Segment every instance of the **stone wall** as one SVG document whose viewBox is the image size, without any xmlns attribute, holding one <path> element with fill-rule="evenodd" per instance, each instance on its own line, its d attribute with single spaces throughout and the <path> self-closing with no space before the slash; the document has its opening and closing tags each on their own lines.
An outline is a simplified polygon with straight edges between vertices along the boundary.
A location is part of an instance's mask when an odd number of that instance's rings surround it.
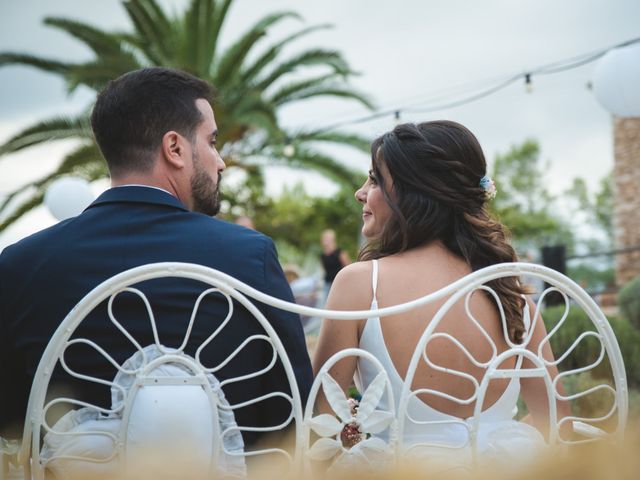
<svg viewBox="0 0 640 480">
<path fill-rule="evenodd" d="M 623 249 L 633 247 L 640 247 L 640 118 L 614 118 L 614 190 L 615 194 L 614 213 L 614 228 L 616 249 Z M 640 274 L 640 249 L 616 255 L 616 282 L 619 287 Z"/>
</svg>

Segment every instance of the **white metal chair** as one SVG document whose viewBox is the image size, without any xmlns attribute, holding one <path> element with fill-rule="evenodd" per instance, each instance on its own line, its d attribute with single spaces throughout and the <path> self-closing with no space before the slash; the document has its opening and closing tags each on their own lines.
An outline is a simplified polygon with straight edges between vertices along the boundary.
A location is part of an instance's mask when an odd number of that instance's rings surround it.
<svg viewBox="0 0 640 480">
<path fill-rule="evenodd" d="M 248 452 L 243 449 L 240 431 L 276 431 L 293 422 L 298 438 L 302 434 L 302 407 L 293 371 L 286 353 L 273 328 L 258 308 L 235 288 L 251 289 L 227 275 L 203 266 L 177 263 L 157 263 L 134 268 L 108 279 L 85 296 L 73 309 L 55 332 L 40 361 L 30 395 L 21 448 L 17 454 L 17 461 L 24 470 L 25 478 L 44 479 L 46 468 L 56 469 L 68 477 L 76 474 L 81 478 L 94 474 L 120 474 L 144 459 L 135 455 L 142 450 L 149 452 L 160 447 L 160 455 L 153 455 L 155 467 L 176 469 L 187 464 L 198 471 L 190 473 L 212 473 L 222 466 L 226 475 L 244 476 L 244 457 L 279 453 L 293 464 L 300 464 L 301 450 L 297 447 L 290 452 L 280 448 L 264 448 Z M 152 306 L 142 290 L 133 286 L 146 281 L 165 277 L 190 279 L 201 282 L 205 287 L 193 307 L 182 343 L 176 348 L 169 348 L 161 344 Z M 104 301 L 108 302 L 108 320 L 135 346 L 136 354 L 121 366 L 102 347 L 92 340 L 71 337 L 87 316 Z M 248 310 L 266 333 L 247 337 L 219 366 L 207 367 L 201 363 L 201 353 L 231 321 L 234 311 L 234 301 Z M 273 367 L 277 359 L 281 360 L 292 393 L 275 392 L 230 406 L 221 392 L 225 385 L 261 375 Z M 75 378 L 104 385 L 112 394 L 112 408 L 106 409 L 68 397 L 47 398 L 52 370 L 59 363 L 67 373 Z M 223 321 L 198 348 L 194 356 L 186 355 L 185 350 L 200 304 L 206 296 L 214 293 L 225 297 L 228 303 L 228 312 Z M 144 304 L 153 334 L 154 343 L 143 348 L 118 320 L 113 308 L 114 300 L 124 292 L 137 295 Z M 284 424 L 269 428 L 235 425 L 234 410 L 272 397 L 282 397 L 291 405 L 291 412 Z M 273 348 L 273 356 L 269 364 L 250 374 L 218 381 L 214 376 L 248 344 L 255 341 L 267 342 Z M 66 349 L 75 344 L 85 344 L 104 357 L 118 372 L 113 382 L 74 371 L 65 360 Z M 47 411 L 62 403 L 82 408 L 70 412 L 54 426 L 47 422 Z M 96 455 L 82 454 L 91 447 Z M 41 443 L 41 434 L 46 434 L 44 448 Z M 186 456 L 175 455 L 177 450 Z"/>
<path fill-rule="evenodd" d="M 567 445 L 596 441 L 604 438 L 623 439 L 628 411 L 628 395 L 625 372 L 621 354 L 614 333 L 605 316 L 593 300 L 581 287 L 564 275 L 542 266 L 522 263 L 510 263 L 492 266 L 475 272 L 434 293 L 404 304 L 375 310 L 343 312 L 331 311 L 314 312 L 318 316 L 339 320 L 360 319 L 398 314 L 428 303 L 446 300 L 429 323 L 418 343 L 409 366 L 400 398 L 391 399 L 397 406 L 393 429 L 397 428 L 397 435 L 390 437 L 397 444 L 389 446 L 400 456 L 425 448 L 431 453 L 438 449 L 436 455 L 443 455 L 450 449 L 452 456 L 464 454 L 470 467 L 479 461 L 478 441 L 484 400 L 490 382 L 494 379 L 538 377 L 544 381 L 549 405 L 549 430 L 548 443 Z M 561 292 L 565 309 L 561 319 L 552 327 L 536 352 L 527 350 L 533 324 L 523 344 L 515 344 L 508 338 L 502 307 L 495 293 L 485 284 L 489 281 L 510 276 L 525 276 L 539 278 L 552 286 L 540 294 L 532 319 L 537 320 L 546 296 L 553 291 Z M 486 370 L 480 382 L 466 373 L 447 369 L 448 374 L 474 384 L 474 392 L 469 397 L 459 398 L 428 388 L 412 388 L 417 367 L 422 361 L 432 368 L 442 369 L 429 358 L 427 345 L 436 338 L 445 338 L 477 366 Z M 437 332 L 438 325 L 453 305 L 460 301 L 466 302 L 466 314 L 471 325 L 492 344 L 494 354 L 489 360 L 481 361 L 474 359 L 464 345 L 450 335 Z M 423 394 L 439 396 L 464 405 L 474 405 L 474 415 L 469 419 L 454 419 L 442 421 L 421 421 L 412 417 L 409 406 L 412 400 Z M 479 289 L 494 297 L 501 314 L 505 338 L 509 348 L 501 354 L 469 310 L 469 297 Z M 581 332 L 564 351 L 555 351 L 555 361 L 550 361 L 543 356 L 542 350 L 565 325 L 570 303 L 585 311 L 591 321 L 592 329 Z M 428 431 L 440 428 L 443 423 L 454 423 L 463 427 L 467 432 L 467 437 L 461 444 L 423 443 L 410 445 L 405 443 L 405 431 L 410 423 Z M 366 357 L 369 353 L 356 348 L 335 354 L 321 370 L 305 412 L 305 429 L 334 437 L 335 433 L 331 428 L 322 430 L 326 425 L 310 414 L 318 389 L 324 388 L 325 392 L 335 389 L 326 379 L 330 367 L 338 360 L 350 355 Z M 607 394 L 608 411 L 586 415 L 573 414 L 559 419 L 556 410 L 556 401 L 576 402 L 597 394 Z M 563 371 L 552 381 L 547 371 L 550 365 L 560 365 L 589 339 L 595 339 L 599 344 L 599 353 L 593 362 Z M 563 395 L 557 389 L 558 382 L 604 366 L 609 369 L 609 378 L 587 388 Z M 339 449 L 337 442 L 322 441 L 311 445 L 311 451 L 321 458 L 329 458 L 329 452 L 335 452 L 334 461 L 345 455 L 345 448 Z M 569 438 L 560 437 L 559 431 L 566 423 L 576 435 Z M 516 362 L 517 368 L 507 369 L 500 366 L 506 360 L 513 357 L 521 359 Z M 524 358 L 533 363 L 534 368 L 519 368 Z M 336 416 L 348 423 L 344 413 L 334 407 Z M 609 421 L 607 429 L 598 426 Z"/>
<path fill-rule="evenodd" d="M 355 421 L 365 430 L 359 440 L 370 440 L 366 447 L 383 455 L 390 452 L 397 457 L 408 451 L 402 436 L 407 424 L 415 422 L 407 412 L 410 399 L 422 393 L 439 394 L 425 389 L 412 390 L 411 385 L 419 362 L 430 362 L 427 346 L 430 340 L 445 334 L 435 332 L 439 322 L 456 301 L 463 301 L 480 288 L 492 294 L 484 284 L 494 279 L 514 275 L 540 278 L 562 293 L 566 307 L 570 301 L 585 311 L 591 320 L 595 330 L 582 332 L 565 352 L 555 352 L 555 363 L 559 364 L 574 352 L 585 339 L 592 338 L 600 342 L 600 353 L 594 363 L 562 372 L 552 383 L 545 368 L 549 363 L 540 353 L 527 350 L 525 345 L 510 344 L 510 349 L 484 362 L 474 361 L 487 370 L 483 380 L 475 384 L 474 394 L 468 398 L 452 400 L 462 403 L 475 403 L 475 415 L 465 425 L 469 432 L 469 440 L 458 448 L 467 448 L 477 460 L 477 444 L 481 410 L 488 383 L 493 378 L 538 376 L 546 382 L 550 416 L 549 442 L 566 444 L 594 440 L 605 437 L 623 438 L 628 412 L 628 396 L 625 371 L 617 341 L 603 313 L 583 289 L 563 275 L 539 265 L 511 263 L 492 266 L 473 273 L 436 292 L 403 304 L 376 310 L 350 311 L 330 311 L 292 304 L 266 295 L 220 272 L 196 264 L 160 263 L 136 268 L 116 276 L 96 288 L 77 305 L 57 330 L 40 363 L 30 397 L 22 445 L 16 457 L 29 476 L 31 467 L 35 478 L 43 479 L 44 471 L 41 454 L 40 433 L 52 431 L 45 421 L 46 412 L 56 400 L 45 400 L 51 371 L 58 360 L 65 367 L 63 357 L 65 349 L 75 341 L 69 338 L 86 315 L 101 302 L 139 282 L 165 276 L 187 278 L 203 282 L 229 299 L 230 311 L 224 325 L 232 315 L 232 299 L 242 305 L 254 316 L 267 333 L 258 340 L 269 341 L 283 364 L 291 387 L 292 396 L 283 395 L 292 404 L 290 420 L 295 422 L 293 452 L 277 451 L 290 459 L 294 469 L 305 465 L 310 458 L 339 460 L 369 459 L 355 443 L 350 450 L 339 438 L 345 426 Z M 420 338 L 408 370 L 400 398 L 394 398 L 383 368 L 376 358 L 359 348 L 336 353 L 321 370 L 313 385 L 303 418 L 302 407 L 290 363 L 280 341 L 268 322 L 252 302 L 259 302 L 304 315 L 347 321 L 395 314 L 447 298 Z M 200 402 L 204 397 L 211 408 L 211 467 L 225 451 L 218 435 L 224 435 L 214 418 L 226 409 L 219 401 L 207 373 L 213 373 L 199 364 L 198 355 L 189 359 L 183 352 L 193 321 L 193 315 L 183 345 L 169 350 L 160 343 L 154 326 L 154 350 L 158 356 L 150 359 L 141 345 L 137 350 L 143 361 L 137 366 L 117 366 L 123 376 L 136 374 L 139 379 L 132 389 L 122 392 L 123 397 L 152 385 L 181 383 L 181 375 L 160 378 L 154 371 L 159 365 L 179 365 L 189 372 L 187 384 L 197 398 L 183 400 Z M 360 411 L 351 411 L 346 399 L 328 373 L 331 366 L 340 359 L 353 354 L 371 363 L 381 373 L 364 393 Z M 575 401 L 600 392 L 608 392 L 612 400 L 610 408 L 605 414 L 588 417 L 575 415 L 558 419 L 555 412 L 556 400 Z M 604 383 L 564 396 L 560 395 L 554 385 L 562 379 L 580 374 L 602 365 L 606 357 L 611 373 L 611 383 Z M 100 412 L 125 419 L 112 433 L 99 432 L 115 444 L 115 459 L 123 466 L 127 458 L 127 418 L 136 403 L 125 401 L 116 408 Z M 339 420 L 313 413 L 314 402 L 321 388 Z M 501 361 L 510 356 L 525 357 L 536 366 L 528 369 L 500 369 Z M 558 434 L 560 427 L 569 421 L 584 439 L 562 439 Z M 562 329 L 567 317 L 567 311 L 549 332 L 544 344 Z M 547 291 L 538 302 L 533 319 L 537 317 Z M 464 347 L 449 335 L 449 339 L 464 355 Z M 610 421 L 608 429 L 598 428 L 599 423 Z M 112 382 L 103 382 L 108 386 L 120 391 Z M 218 328 L 203 345 L 214 339 Z M 313 442 L 313 434 L 324 438 Z M 147 308 L 153 325 L 152 309 Z M 245 343 L 259 339 L 249 337 Z M 433 427 L 426 422 L 421 428 Z M 466 310 L 472 322 L 474 315 Z M 88 429 L 84 435 L 96 433 Z M 102 462 L 113 460 L 103 457 Z"/>
<path fill-rule="evenodd" d="M 471 421 L 460 420 L 459 424 L 468 429 L 468 443 L 449 448 L 470 449 L 472 462 L 477 463 L 479 455 L 478 442 L 481 426 L 482 410 L 489 383 L 493 380 L 532 377 L 541 378 L 546 386 L 549 416 L 549 430 L 548 443 L 566 445 L 590 442 L 606 437 L 622 440 L 627 419 L 628 407 L 628 394 L 624 367 L 620 350 L 612 329 L 603 313 L 588 294 L 569 278 L 553 270 L 537 265 L 512 263 L 492 266 L 473 273 L 430 296 L 430 301 L 449 297 L 430 322 L 418 343 L 409 366 L 399 404 L 398 415 L 400 450 L 412 447 L 402 446 L 404 429 L 411 423 L 420 423 L 424 429 L 434 428 L 433 422 L 416 422 L 408 412 L 411 399 L 425 393 L 446 398 L 461 405 L 474 405 L 474 413 Z M 475 365 L 486 370 L 481 382 L 463 372 L 447 369 L 447 373 L 464 381 L 473 383 L 474 391 L 469 397 L 458 398 L 427 388 L 412 388 L 417 367 L 422 362 L 434 369 L 443 369 L 429 358 L 428 344 L 436 338 L 446 339 Z M 528 333 L 521 344 L 513 343 L 508 336 L 504 312 L 496 293 L 486 285 L 489 281 L 500 278 L 525 275 L 543 280 L 550 285 L 539 297 Z M 437 331 L 439 324 L 455 303 L 463 300 L 470 327 L 475 328 L 491 345 L 493 353 L 490 359 L 481 361 L 473 357 L 464 345 L 448 334 Z M 471 295 L 481 290 L 493 296 L 500 311 L 504 337 L 509 349 L 499 354 L 496 345 L 471 312 L 469 302 Z M 543 356 L 543 349 L 563 327 L 568 316 L 570 303 L 583 310 L 591 320 L 592 330 L 581 332 L 565 351 L 554 351 L 555 360 L 551 361 Z M 535 351 L 527 350 L 536 321 L 542 321 L 540 314 L 545 298 L 553 291 L 560 292 L 564 301 L 564 312 L 560 320 L 548 330 L 547 335 Z M 571 403 L 607 391 L 608 411 L 587 416 L 571 415 L 559 418 L 555 402 L 564 401 Z M 609 382 L 604 381 L 583 390 L 562 395 L 558 389 L 558 383 L 564 379 L 591 371 L 602 365 L 606 358 L 609 363 Z M 592 362 L 560 372 L 552 381 L 546 367 L 560 365 L 590 337 L 599 342 L 599 354 Z M 500 366 L 506 360 L 513 357 L 530 361 L 534 366 L 530 368 L 521 368 L 519 359 L 515 368 L 509 369 Z M 564 438 L 558 433 L 566 423 L 576 435 Z M 597 426 L 606 421 L 612 421 L 608 431 Z"/>
<path fill-rule="evenodd" d="M 354 463 L 374 469 L 384 466 L 393 465 L 396 458 L 397 433 L 395 401 L 387 373 L 377 358 L 365 351 L 353 348 L 338 352 L 326 361 L 318 373 L 311 389 L 305 412 L 304 422 L 306 429 L 305 447 L 309 449 L 307 455 L 309 461 L 331 461 L 331 467 L 347 468 Z M 345 393 L 329 373 L 330 369 L 340 360 L 351 356 L 358 357 L 360 361 L 370 362 L 371 366 L 378 372 L 373 382 L 363 391 L 360 400 L 348 399 Z M 321 391 L 323 392 L 326 402 L 335 415 L 324 413 L 314 416 L 314 405 Z M 312 440 L 312 432 L 320 438 Z"/>
</svg>

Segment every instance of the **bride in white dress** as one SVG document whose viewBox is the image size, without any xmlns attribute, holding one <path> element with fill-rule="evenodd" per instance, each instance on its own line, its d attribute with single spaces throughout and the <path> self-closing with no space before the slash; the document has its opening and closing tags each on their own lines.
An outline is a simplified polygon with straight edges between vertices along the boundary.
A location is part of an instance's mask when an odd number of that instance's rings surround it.
<svg viewBox="0 0 640 480">
<path fill-rule="evenodd" d="M 419 124 L 402 124 L 372 143 L 372 162 L 368 180 L 355 194 L 363 209 L 363 234 L 367 241 L 359 256 L 359 261 L 342 269 L 333 283 L 325 308 L 333 310 L 363 310 L 400 304 L 434 292 L 476 270 L 496 263 L 517 261 L 515 252 L 508 242 L 504 227 L 487 213 L 486 204 L 495 194 L 494 184 L 486 175 L 486 162 L 478 141 L 468 129 L 454 122 L 439 121 Z M 419 338 L 445 299 L 397 315 L 353 321 L 324 320 L 314 358 L 314 373 L 335 353 L 346 348 L 358 347 L 371 353 L 381 362 L 388 375 L 396 401 L 400 398 L 403 381 Z M 478 452 L 501 458 L 507 450 L 520 455 L 542 443 L 548 424 L 548 402 L 544 381 L 539 378 L 493 380 L 487 389 L 478 437 Z M 451 446 L 468 444 L 468 430 L 463 423 L 473 415 L 475 403 L 463 404 L 441 396 L 422 394 L 410 400 L 409 412 L 416 420 L 439 422 L 431 425 L 407 423 L 402 440 L 405 447 L 421 443 Z M 535 353 L 546 334 L 543 322 L 530 320 L 525 287 L 511 276 L 487 283 L 498 296 L 505 312 L 507 334 L 512 342 L 519 343 L 530 336 L 527 348 Z M 470 323 L 463 302 L 459 301 L 447 312 L 436 331 L 446 333 L 457 339 L 475 359 L 485 363 L 494 353 L 489 342 Z M 469 398 L 476 389 L 471 382 L 421 363 L 415 374 L 413 388 L 429 388 L 459 399 Z M 488 294 L 477 292 L 470 299 L 470 308 L 481 327 L 489 335 L 499 354 L 508 349 L 496 303 Z M 434 364 L 482 379 L 485 369 L 475 365 L 449 340 L 438 338 L 428 343 L 427 354 Z M 359 387 L 364 390 L 378 373 L 367 364 L 352 357 L 339 361 L 329 373 L 345 391 L 355 376 Z M 530 425 L 512 420 L 520 392 L 528 408 Z M 500 368 L 526 368 L 528 361 L 511 357 Z M 558 404 L 559 418 L 567 414 L 565 404 Z M 547 342 L 543 353 L 550 361 L 553 357 Z M 557 375 L 556 367 L 549 367 L 551 380 Z"/>
</svg>

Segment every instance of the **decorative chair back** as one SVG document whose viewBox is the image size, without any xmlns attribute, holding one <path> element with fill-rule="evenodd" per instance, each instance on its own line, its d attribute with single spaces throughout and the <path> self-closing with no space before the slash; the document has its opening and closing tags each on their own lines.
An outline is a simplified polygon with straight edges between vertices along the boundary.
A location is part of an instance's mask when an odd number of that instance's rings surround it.
<svg viewBox="0 0 640 480">
<path fill-rule="evenodd" d="M 625 370 L 617 340 L 607 319 L 591 297 L 571 279 L 551 269 L 538 265 L 519 263 L 508 263 L 493 266 L 477 271 L 429 296 L 431 301 L 447 298 L 427 326 L 416 346 L 405 378 L 401 396 L 398 400 L 398 434 L 400 451 L 423 448 L 470 449 L 471 464 L 476 464 L 480 456 L 479 439 L 482 431 L 483 411 L 489 383 L 496 379 L 542 378 L 545 386 L 548 403 L 549 429 L 547 443 L 572 444 L 591 442 L 603 437 L 612 437 L 621 440 L 624 433 L 628 411 L 628 395 Z M 504 309 L 497 294 L 487 283 L 493 280 L 512 276 L 543 280 L 549 286 L 539 294 L 532 317 L 527 306 L 524 313 L 526 330 L 522 343 L 515 343 L 509 338 Z M 468 323 L 492 348 L 491 358 L 483 360 L 475 358 L 465 345 L 448 333 L 437 331 L 440 324 L 456 303 L 463 300 Z M 418 396 L 423 394 L 447 399 L 460 405 L 475 405 L 471 419 L 441 419 L 430 421 L 419 421 L 412 417 L 411 404 L 419 400 Z M 425 429 L 434 429 L 443 424 L 457 424 L 468 431 L 468 440 L 459 445 L 431 443 L 427 442 L 410 446 L 402 445 L 406 430 L 413 424 Z M 499 311 L 503 337 L 508 348 L 500 354 L 498 346 L 474 315 L 470 307 L 471 295 L 481 290 L 494 299 Z M 452 381 L 463 381 L 473 385 L 473 392 L 462 399 L 431 388 L 414 388 L 416 372 L 420 364 L 451 375 Z M 429 343 L 436 339 L 448 341 L 454 353 L 464 355 L 474 366 L 485 369 L 481 381 L 467 373 L 438 365 L 429 357 Z M 542 322 L 541 311 L 546 298 L 554 292 L 560 292 L 564 310 L 559 320 L 548 328 L 547 334 L 532 352 L 530 344 L 536 322 Z M 582 331 L 568 342 L 560 337 L 570 312 L 571 305 L 585 313 L 592 329 Z M 571 365 L 551 380 L 547 367 L 557 367 L 583 347 L 590 337 L 597 342 L 596 352 L 587 360 L 576 360 L 583 365 Z M 578 413 L 580 400 L 597 397 L 600 403 L 605 395 L 606 411 Z M 576 386 L 577 375 L 597 371 L 593 380 L 597 384 L 584 387 Z M 568 402 L 574 413 L 559 419 L 557 402 Z M 575 391 L 564 394 L 558 387 L 559 382 L 571 380 Z M 565 438 L 559 433 L 566 423 L 569 428 L 576 435 Z M 542 351 L 555 343 L 552 348 L 555 359 L 548 359 Z M 504 363 L 511 358 L 517 359 L 514 368 L 504 368 Z M 609 421 L 608 431 L 596 425 Z"/>
<path fill-rule="evenodd" d="M 388 465 L 395 462 L 397 441 L 396 408 L 392 388 L 386 371 L 378 359 L 370 353 L 356 348 L 339 351 L 328 359 L 319 371 L 312 386 L 305 411 L 304 424 L 308 460 L 322 462 L 331 460 L 331 467 L 344 468 L 356 463 L 365 465 L 370 468 L 376 468 L 379 464 Z M 367 362 L 377 373 L 371 384 L 362 392 L 359 400 L 349 398 L 330 374 L 330 370 L 337 362 L 348 357 L 356 357 L 362 362 Z M 326 403 L 326 409 L 332 412 L 313 416 L 314 411 L 319 395 L 323 395 Z M 312 439 L 315 435 L 320 438 Z"/>
<path fill-rule="evenodd" d="M 18 460 L 25 470 L 26 477 L 40 479 L 44 479 L 46 467 L 70 476 L 97 473 L 117 474 L 123 472 L 140 460 L 136 454 L 158 448 L 169 456 L 161 466 L 175 469 L 193 465 L 205 471 L 223 467 L 221 473 L 243 476 L 245 472 L 244 457 L 272 454 L 281 454 L 293 465 L 299 465 L 302 453 L 296 441 L 292 452 L 279 448 L 266 448 L 248 451 L 243 448 L 241 431 L 264 432 L 280 430 L 293 422 L 296 439 L 302 436 L 302 406 L 292 367 L 283 346 L 274 329 L 258 308 L 239 289 L 266 297 L 228 275 L 200 265 L 177 263 L 157 263 L 131 269 L 109 279 L 95 288 L 76 305 L 56 330 L 41 359 L 32 386 L 22 442 Z M 141 283 L 161 278 L 188 279 L 200 282 L 204 287 L 193 306 L 182 342 L 177 348 L 169 348 L 161 343 L 154 311 Z M 108 319 L 135 348 L 135 354 L 121 365 L 93 339 L 71 337 L 85 319 L 105 301 L 107 305 Z M 236 304 L 246 309 L 265 332 L 248 336 L 225 359 L 215 366 L 203 365 L 203 352 L 232 321 Z M 84 402 L 70 396 L 48 398 L 51 375 L 57 363 L 73 378 L 111 388 L 112 406 L 108 409 Z M 277 361 L 281 361 L 291 392 L 275 392 L 230 405 L 223 392 L 226 385 L 258 377 L 273 368 Z M 152 344 L 143 347 L 118 319 L 114 307 L 117 298 L 125 293 L 138 297 L 145 307 L 153 338 Z M 270 427 L 235 424 L 234 410 L 255 404 L 278 396 L 290 404 L 290 414 L 283 424 Z M 227 314 L 191 355 L 185 352 L 202 302 L 209 295 L 221 295 L 228 304 Z M 118 373 L 113 381 L 75 371 L 66 363 L 65 354 L 69 346 L 81 344 L 94 350 L 115 368 Z M 251 342 L 266 342 L 273 352 L 267 365 L 247 374 L 219 380 L 215 377 Z M 81 408 L 69 412 L 53 426 L 47 420 L 47 412 L 61 403 Z M 46 434 L 43 447 L 41 443 L 41 434 Z M 154 454 L 154 462 L 163 457 Z M 86 454 L 87 442 L 92 453 Z"/>
<path fill-rule="evenodd" d="M 309 459 L 334 459 L 334 464 L 359 459 L 371 462 L 367 449 L 383 456 L 405 454 L 410 448 L 403 439 L 409 424 L 421 424 L 426 431 L 443 423 L 458 423 L 468 431 L 468 441 L 450 448 L 468 448 L 474 461 L 478 455 L 478 436 L 482 426 L 482 405 L 491 379 L 539 377 L 545 381 L 550 417 L 549 442 L 566 444 L 589 441 L 605 436 L 621 438 L 624 433 L 628 409 L 628 393 L 622 356 L 612 329 L 601 310 L 584 290 L 565 276 L 543 266 L 521 263 L 499 264 L 477 271 L 436 292 L 403 304 L 374 310 L 352 311 L 330 311 L 292 304 L 266 295 L 223 273 L 198 265 L 175 263 L 158 263 L 135 268 L 107 280 L 83 298 L 58 328 L 40 361 L 30 396 L 23 440 L 18 459 L 28 473 L 32 464 L 35 478 L 43 479 L 45 466 L 40 445 L 40 433 L 84 436 L 100 435 L 107 440 L 109 455 L 91 461 L 101 464 L 116 460 L 121 467 L 127 464 L 127 449 L 150 442 L 162 434 L 157 430 L 130 429 L 132 420 L 141 410 L 146 416 L 142 426 L 159 422 L 160 431 L 165 428 L 163 415 L 147 407 L 154 403 L 169 407 L 185 404 L 207 405 L 209 411 L 195 435 L 201 450 L 210 455 L 205 467 L 212 468 L 226 455 L 228 459 L 271 453 L 281 454 L 296 468 L 307 465 Z M 399 314 L 424 305 L 446 300 L 428 324 L 414 351 L 399 399 L 395 398 L 386 373 L 379 360 L 368 352 L 355 348 L 336 353 L 321 369 L 313 385 L 304 415 L 292 368 L 282 345 L 271 325 L 253 303 L 257 302 L 304 315 L 345 321 Z M 546 296 L 552 291 L 559 291 L 564 299 L 564 313 L 535 351 L 526 348 L 531 337 L 532 327 L 522 344 L 515 344 L 504 334 L 509 348 L 499 354 L 494 342 L 490 360 L 478 361 L 456 338 L 435 330 L 455 302 L 464 300 L 468 318 L 482 336 L 488 337 L 469 309 L 469 298 L 476 290 L 482 290 L 496 299 L 502 322 L 505 327 L 504 311 L 495 293 L 485 283 L 508 276 L 526 276 L 540 279 L 552 285 L 538 299 L 532 323 L 539 321 L 539 312 Z M 241 405 L 227 405 L 219 393 L 227 384 L 260 375 L 274 366 L 276 359 L 281 360 L 292 393 L 278 392 L 268 395 L 281 397 L 291 404 L 291 413 L 286 421 L 267 430 L 275 430 L 294 422 L 294 445 L 291 453 L 277 448 L 253 452 L 229 449 L 224 444 L 224 437 L 242 430 L 266 430 L 234 425 L 232 412 Z M 435 338 L 445 338 L 474 364 L 486 370 L 481 381 L 463 372 L 449 371 L 453 375 L 474 384 L 474 393 L 466 398 L 448 398 L 462 404 L 475 404 L 472 418 L 430 422 L 411 418 L 411 402 L 420 394 L 448 396 L 427 388 L 413 388 L 416 371 L 420 362 L 439 369 L 429 358 L 427 345 Z M 196 300 L 182 344 L 173 350 L 160 342 L 151 306 L 140 289 L 130 287 L 141 282 L 162 277 L 180 277 L 199 281 L 209 286 Z M 70 338 L 86 316 L 103 301 L 108 301 L 110 321 L 136 346 L 136 355 L 127 363 L 121 365 L 93 341 Z M 247 310 L 263 328 L 266 334 L 249 336 L 226 360 L 211 369 L 203 365 L 200 356 L 203 350 L 231 320 L 235 301 Z M 46 399 L 51 373 L 58 361 L 71 376 L 111 387 L 114 401 L 111 409 L 104 409 L 69 398 Z M 352 355 L 379 372 L 363 394 L 360 404 L 355 410 L 328 372 L 335 362 Z M 154 339 L 152 346 L 142 347 L 115 318 L 112 307 L 115 298 L 124 291 L 141 297 L 149 317 Z M 227 317 L 200 345 L 193 357 L 184 352 L 201 300 L 213 293 L 225 296 L 229 306 Z M 273 357 L 269 365 L 247 376 L 219 381 L 214 376 L 249 343 L 255 341 L 266 341 L 273 347 Z M 102 355 L 120 372 L 113 382 L 75 372 L 66 365 L 63 353 L 74 343 L 84 343 Z M 81 432 L 55 432 L 46 420 L 46 413 L 53 405 L 63 402 L 90 409 L 88 428 Z M 570 301 L 585 312 L 595 330 L 582 332 L 550 360 L 542 355 L 542 348 L 560 334 L 568 318 Z M 559 419 L 556 413 L 556 401 L 574 402 L 599 392 L 611 395 L 611 405 L 605 413 L 590 416 L 575 414 Z M 590 337 L 599 342 L 600 348 L 595 361 L 563 371 L 551 382 L 546 367 L 561 364 Z M 562 395 L 557 388 L 558 382 L 604 366 L 609 370 L 610 381 Z M 321 391 L 335 414 L 314 415 L 313 409 Z M 583 439 L 566 439 L 557 433 L 568 422 L 573 423 L 573 430 L 585 435 Z M 363 446 L 348 451 L 349 435 L 357 435 Z M 94 426 L 104 416 L 121 419 L 117 424 Z M 512 356 L 517 359 L 515 368 L 505 369 L 500 365 Z M 608 430 L 594 425 L 609 421 Z M 522 368 L 523 358 L 531 363 L 532 367 Z M 163 387 L 170 387 L 171 395 L 164 395 Z M 313 435 L 321 436 L 320 440 L 312 441 Z M 250 398 L 246 403 L 263 400 Z"/>
</svg>

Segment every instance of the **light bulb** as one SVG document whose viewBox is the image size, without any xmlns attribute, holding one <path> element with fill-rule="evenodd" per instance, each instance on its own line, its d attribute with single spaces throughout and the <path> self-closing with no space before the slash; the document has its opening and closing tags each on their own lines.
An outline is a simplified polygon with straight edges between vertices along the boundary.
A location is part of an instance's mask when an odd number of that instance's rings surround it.
<svg viewBox="0 0 640 480">
<path fill-rule="evenodd" d="M 294 146 L 290 144 L 286 144 L 283 149 L 283 154 L 287 157 L 292 157 L 295 153 L 295 148 Z"/>
</svg>

